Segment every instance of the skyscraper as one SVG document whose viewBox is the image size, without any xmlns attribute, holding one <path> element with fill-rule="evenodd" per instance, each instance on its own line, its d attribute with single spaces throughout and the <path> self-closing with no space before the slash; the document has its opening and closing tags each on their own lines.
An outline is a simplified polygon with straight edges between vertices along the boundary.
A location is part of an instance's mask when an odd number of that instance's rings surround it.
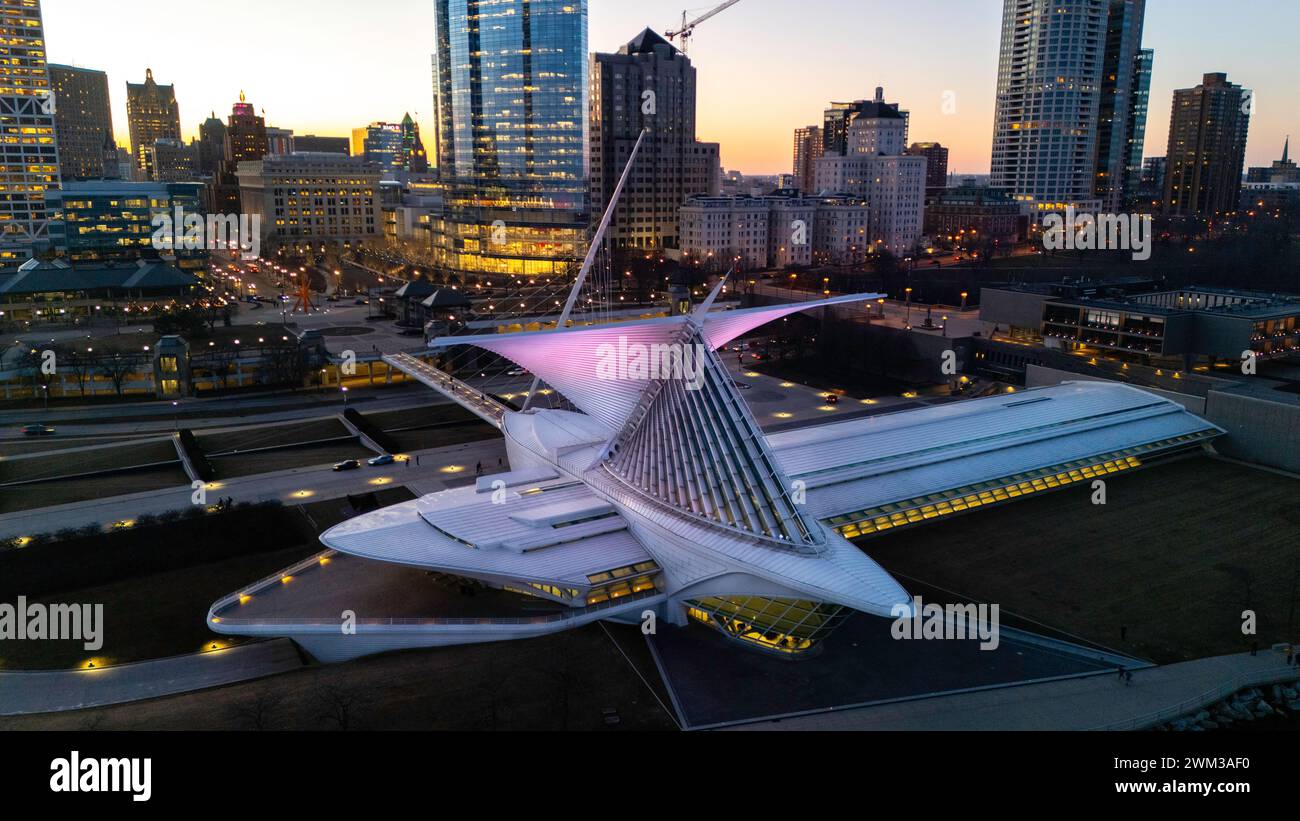
<svg viewBox="0 0 1300 821">
<path fill-rule="evenodd" d="M 62 179 L 99 179 L 115 177 L 117 172 L 107 73 L 97 70 L 51 64 L 49 68 L 51 84 L 56 100 L 55 117 Z M 106 153 L 106 146 L 112 146 L 112 154 Z M 112 169 L 106 166 L 111 157 Z"/>
<path fill-rule="evenodd" d="M 408 112 L 400 123 L 402 138 L 402 162 L 404 170 L 415 173 L 425 173 L 429 170 L 427 152 L 420 134 L 419 126 Z"/>
<path fill-rule="evenodd" d="M 808 194 L 818 193 L 815 188 L 816 160 L 824 156 L 824 147 L 821 126 L 807 126 L 794 131 L 793 172 L 796 187 L 802 192 Z"/>
<path fill-rule="evenodd" d="M 1172 215 L 1209 215 L 1236 209 L 1240 195 L 1251 109 L 1253 98 L 1249 91 L 1228 81 L 1225 73 L 1207 73 L 1199 86 L 1175 91 L 1168 145 L 1164 200 L 1165 212 Z"/>
<path fill-rule="evenodd" d="M 815 161 L 815 191 L 846 194 L 868 201 L 869 216 L 865 245 L 873 252 L 888 252 L 900 256 L 913 248 L 921 236 L 926 188 L 926 157 L 906 155 L 909 116 L 899 105 L 884 102 L 884 89 L 877 87 L 874 100 L 847 104 L 835 103 L 827 110 L 823 134 L 824 156 Z"/>
<path fill-rule="evenodd" d="M 270 153 L 265 118 L 257 114 L 255 107 L 247 101 L 245 94 L 241 91 L 239 101 L 234 104 L 226 125 L 222 158 L 212 191 L 212 208 L 216 213 L 233 214 L 242 212 L 238 173 L 240 163 L 260 161 Z"/>
<path fill-rule="evenodd" d="M 302 135 L 294 137 L 294 145 L 295 151 L 310 153 L 336 153 L 346 155 L 350 155 L 350 141 L 348 137 L 333 137 L 313 135 Z"/>
<path fill-rule="evenodd" d="M 1097 124 L 1097 144 L 1094 191 L 1106 211 L 1118 212 L 1135 196 L 1140 180 L 1151 76 L 1154 51 L 1141 48 L 1146 0 L 1111 0 L 1108 11 Z"/>
<path fill-rule="evenodd" d="M 647 28 L 615 53 L 595 53 L 591 59 L 591 204 L 593 212 L 604 213 L 632 150 L 643 129 L 649 129 L 625 191 L 619 203 L 608 236 L 613 249 L 679 249 L 679 213 L 686 196 L 719 193 L 720 147 L 715 143 L 701 143 L 696 140 L 696 70 L 686 56 L 656 33 Z"/>
<path fill-rule="evenodd" d="M 947 187 L 947 181 L 949 157 L 949 149 L 936 142 L 921 142 L 912 144 L 905 153 L 914 156 L 923 156 L 927 159 L 926 174 L 926 182 L 927 194 L 937 193 Z"/>
<path fill-rule="evenodd" d="M 258 115 L 253 105 L 247 102 L 245 94 L 241 91 L 239 102 L 233 105 L 231 114 L 228 120 L 226 139 L 226 159 L 231 165 L 232 173 L 240 162 L 262 160 L 268 152 L 267 130 L 264 117 Z"/>
<path fill-rule="evenodd" d="M 267 126 L 266 130 L 267 144 L 267 154 L 278 155 L 286 155 L 294 153 L 296 149 L 296 142 L 294 132 L 290 129 L 277 128 Z"/>
<path fill-rule="evenodd" d="M 901 109 L 898 104 L 884 102 L 883 89 L 878 87 L 874 101 L 860 100 L 852 102 L 834 102 L 825 110 L 822 131 L 824 156 L 845 156 L 851 152 L 849 134 L 850 129 L 858 120 L 869 121 L 874 134 L 888 133 L 888 145 L 879 146 L 882 153 L 901 154 L 907 144 L 910 126 L 910 113 Z M 866 153 L 871 146 L 859 144 L 858 149 Z"/>
<path fill-rule="evenodd" d="M 438 172 L 446 188 L 446 218 L 434 235 L 438 263 L 454 271 L 469 273 L 565 274 L 584 248 L 587 230 L 587 0 L 436 0 L 435 17 Z"/>
<path fill-rule="evenodd" d="M 210 116 L 199 128 L 199 141 L 198 170 L 200 174 L 215 178 L 221 173 L 221 165 L 224 161 L 227 130 L 225 123 L 212 112 Z"/>
<path fill-rule="evenodd" d="M 57 103 L 51 92 L 39 0 L 0 0 L 0 127 L 5 135 L 5 145 L 0 157 L 0 226 L 0 265 L 23 261 L 32 255 L 34 245 L 48 242 L 49 217 L 44 198 L 47 190 L 58 189 L 60 182 L 54 113 Z"/>
<path fill-rule="evenodd" d="M 364 131 L 365 136 L 362 145 L 362 153 L 367 163 L 378 166 L 381 171 L 393 172 L 404 168 L 405 160 L 405 136 L 402 124 L 382 122 L 376 122 L 370 124 Z"/>
<path fill-rule="evenodd" d="M 184 182 L 196 180 L 198 176 L 199 146 L 198 142 L 188 145 L 179 140 L 160 138 L 148 149 L 149 161 L 153 182 Z"/>
<path fill-rule="evenodd" d="M 1095 167 L 1110 0 L 1004 0 L 990 185 L 1009 191 L 1038 220 L 1046 212 L 1063 210 L 1067 206 L 1094 213 L 1101 210 L 1101 200 L 1096 194 Z"/>
<path fill-rule="evenodd" d="M 173 86 L 156 84 L 151 69 L 147 69 L 145 82 L 141 84 L 127 83 L 127 111 L 132 153 L 138 168 L 151 178 L 152 172 L 149 166 L 149 151 L 159 139 L 173 139 L 178 140 L 182 139 L 179 110 Z"/>
</svg>

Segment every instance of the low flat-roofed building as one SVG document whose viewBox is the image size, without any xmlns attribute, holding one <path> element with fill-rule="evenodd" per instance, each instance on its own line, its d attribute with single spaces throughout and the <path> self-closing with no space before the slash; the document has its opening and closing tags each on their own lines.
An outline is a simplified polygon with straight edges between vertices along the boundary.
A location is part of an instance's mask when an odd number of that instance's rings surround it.
<svg viewBox="0 0 1300 821">
<path fill-rule="evenodd" d="M 1020 205 L 1005 190 L 986 187 L 961 186 L 932 192 L 925 210 L 925 233 L 932 238 L 943 237 L 956 237 L 963 233 L 1010 245 L 1022 240 L 1027 236 L 1029 219 L 1022 211 Z"/>
<path fill-rule="evenodd" d="M 1240 360 L 1248 350 L 1260 358 L 1274 358 L 1300 353 L 1300 296 L 1193 286 L 1179 289 L 1155 289 L 1151 280 L 1122 280 L 1111 283 L 1073 283 L 988 286 L 981 291 L 981 318 L 985 321 L 1011 326 L 1012 336 L 1041 341 L 1046 347 L 1072 351 L 1091 350 L 1149 364 L 1177 360 L 1188 369 L 1198 361 Z"/>
<path fill-rule="evenodd" d="M 77 267 L 60 260 L 49 261 L 31 260 L 15 271 L 0 273 L 0 328 L 24 328 L 28 323 L 53 321 L 71 323 L 85 318 L 111 315 L 115 311 L 135 304 L 167 302 L 191 297 L 201 283 L 197 277 L 163 261 L 151 260 Z"/>
</svg>

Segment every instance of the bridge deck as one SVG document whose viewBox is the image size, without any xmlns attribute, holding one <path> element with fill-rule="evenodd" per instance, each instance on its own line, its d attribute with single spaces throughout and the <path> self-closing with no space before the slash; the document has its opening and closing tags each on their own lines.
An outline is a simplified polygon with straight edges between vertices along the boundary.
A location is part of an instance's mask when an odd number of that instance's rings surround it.
<svg viewBox="0 0 1300 821">
<path fill-rule="evenodd" d="M 383 361 L 450 399 L 494 426 L 501 428 L 505 413 L 510 409 L 489 395 L 431 365 L 408 354 L 393 354 L 383 356 Z"/>
</svg>

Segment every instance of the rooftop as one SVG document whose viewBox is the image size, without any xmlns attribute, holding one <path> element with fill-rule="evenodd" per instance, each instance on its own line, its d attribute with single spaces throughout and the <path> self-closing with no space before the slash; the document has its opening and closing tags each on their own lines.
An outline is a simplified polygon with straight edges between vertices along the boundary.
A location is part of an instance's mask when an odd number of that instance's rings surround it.
<svg viewBox="0 0 1300 821">
<path fill-rule="evenodd" d="M 14 272 L 0 273 L 0 297 L 62 292 L 87 292 L 113 290 L 127 291 L 168 290 L 190 287 L 198 284 L 199 280 L 191 274 L 162 261 L 141 260 L 135 263 L 89 267 L 75 267 L 61 261 L 47 262 L 31 260 Z"/>
<path fill-rule="evenodd" d="M 1187 436 L 1214 436 L 1223 432 L 1170 401 L 1129 386 L 1103 382 L 1080 382 L 771 434 L 768 439 L 781 467 L 790 477 L 807 483 L 809 510 L 822 519 L 985 482 Z"/>
</svg>

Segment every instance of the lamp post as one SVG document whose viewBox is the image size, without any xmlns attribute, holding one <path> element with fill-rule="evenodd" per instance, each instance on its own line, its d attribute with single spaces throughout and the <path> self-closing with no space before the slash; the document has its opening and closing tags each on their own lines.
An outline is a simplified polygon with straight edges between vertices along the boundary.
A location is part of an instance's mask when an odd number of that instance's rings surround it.
<svg viewBox="0 0 1300 821">
<path fill-rule="evenodd" d="M 961 299 L 961 311 L 964 312 L 967 307 L 968 292 L 963 291 L 960 295 Z"/>
<path fill-rule="evenodd" d="M 913 288 L 909 287 L 905 287 L 906 307 L 906 324 L 909 329 L 910 327 L 910 305 Z"/>
</svg>

